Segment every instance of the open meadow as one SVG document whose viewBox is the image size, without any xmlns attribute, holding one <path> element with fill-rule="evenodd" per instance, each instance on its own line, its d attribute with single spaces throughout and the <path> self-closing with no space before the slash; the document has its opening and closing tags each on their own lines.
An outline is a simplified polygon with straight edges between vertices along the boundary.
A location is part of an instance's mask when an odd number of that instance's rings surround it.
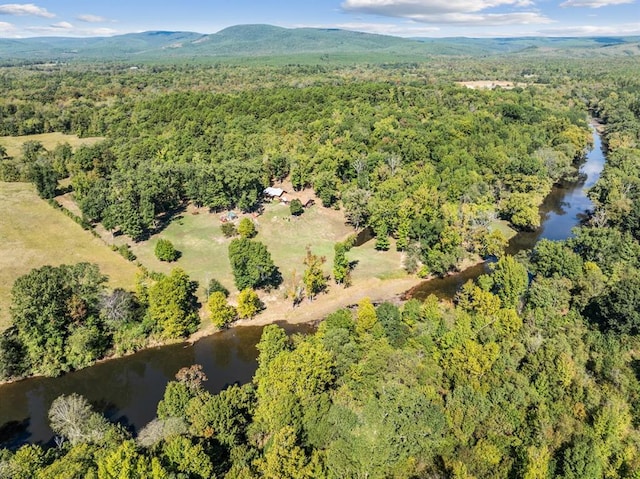
<svg viewBox="0 0 640 479">
<path fill-rule="evenodd" d="M 81 262 L 90 262 L 98 264 L 102 273 L 109 277 L 109 286 L 132 289 L 135 283 L 136 266 L 111 250 L 104 242 L 90 234 L 61 212 L 56 210 L 37 196 L 33 185 L 24 183 L 8 183 L 0 182 L 0 270 L 0 330 L 5 329 L 10 323 L 9 309 L 11 297 L 11 288 L 16 278 L 27 273 L 32 269 L 46 265 L 71 264 Z"/>
<path fill-rule="evenodd" d="M 0 146 L 6 147 L 7 155 L 11 157 L 17 157 L 22 154 L 21 149 L 23 144 L 28 141 L 36 141 L 41 143 L 45 149 L 50 150 L 54 149 L 57 145 L 67 143 L 74 149 L 83 145 L 92 145 L 105 139 L 101 137 L 94 137 L 80 138 L 76 135 L 69 135 L 57 132 L 52 133 L 48 133 L 20 136 L 6 136 L 0 137 Z"/>
<path fill-rule="evenodd" d="M 236 290 L 228 257 L 228 247 L 231 239 L 223 237 L 221 230 L 220 214 L 210 213 L 204 208 L 197 210 L 190 208 L 173 219 L 166 229 L 146 241 L 131 245 L 132 249 L 141 263 L 151 270 L 167 272 L 176 267 L 183 268 L 192 278 L 200 283 L 200 296 L 204 299 L 204 289 L 211 278 L 216 278 L 226 286 L 232 293 Z M 286 284 L 291 281 L 294 271 L 297 278 L 301 280 L 305 267 L 303 262 L 308 244 L 314 254 L 327 257 L 324 269 L 326 274 L 331 274 L 334 254 L 334 244 L 346 238 L 355 231 L 345 223 L 342 212 L 315 205 L 308 209 L 300 217 L 291 217 L 288 206 L 277 203 L 266 203 L 263 214 L 254 219 L 258 233 L 254 239 L 265 243 Z M 401 266 L 401 255 L 395 251 L 381 252 L 373 250 L 374 242 L 369 242 L 348 252 L 348 259 L 357 262 L 353 275 L 354 280 L 375 277 L 383 279 L 407 276 Z M 183 254 L 175 263 L 162 263 L 154 255 L 154 246 L 160 238 L 167 239 Z M 126 238 L 116 236 L 116 244 L 122 244 Z"/>
</svg>

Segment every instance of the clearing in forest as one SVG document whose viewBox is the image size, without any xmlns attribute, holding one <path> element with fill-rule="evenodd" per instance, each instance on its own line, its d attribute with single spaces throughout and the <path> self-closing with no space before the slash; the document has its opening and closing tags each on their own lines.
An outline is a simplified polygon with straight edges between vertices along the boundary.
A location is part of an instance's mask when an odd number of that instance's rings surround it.
<svg viewBox="0 0 640 479">
<path fill-rule="evenodd" d="M 228 247 L 231 239 L 223 237 L 221 230 L 220 213 L 209 213 L 206 208 L 195 209 L 190 206 L 186 211 L 174 218 L 167 228 L 147 241 L 132 245 L 132 249 L 142 264 L 153 271 L 169 272 L 172 268 L 179 267 L 200 283 L 200 294 L 203 299 L 206 285 L 211 278 L 215 278 L 221 282 L 232 292 L 236 291 L 228 257 Z M 303 262 L 308 244 L 314 254 L 327 257 L 324 267 L 325 274 L 331 274 L 333 266 L 334 244 L 355 233 L 353 228 L 345 224 L 343 212 L 325 208 L 317 204 L 309 208 L 300 217 L 291 217 L 288 206 L 280 203 L 266 203 L 263 214 L 255 218 L 258 234 L 254 239 L 263 242 L 267 247 L 286 284 L 290 282 L 294 271 L 297 278 L 301 280 L 305 267 Z M 353 273 L 354 280 L 375 277 L 385 279 L 407 276 L 401 265 L 401 255 L 392 248 L 387 253 L 373 250 L 374 240 L 363 245 L 353 249 L 347 255 L 350 260 L 358 262 Z M 159 238 L 168 239 L 182 255 L 175 263 L 163 263 L 155 258 L 154 248 Z M 125 238 L 116 238 L 117 244 L 122 244 Z M 244 216 L 253 216 L 240 214 L 237 222 Z"/>
<path fill-rule="evenodd" d="M 102 273 L 109 277 L 109 286 L 133 289 L 137 269 L 135 265 L 127 261 L 68 217 L 39 198 L 33 185 L 25 183 L 0 183 L 0 330 L 5 329 L 10 323 L 9 309 L 11 297 L 11 288 L 16 278 L 27 273 L 32 269 L 46 265 L 74 264 L 80 262 L 89 262 L 98 264 Z"/>
<path fill-rule="evenodd" d="M 22 153 L 21 149 L 23 144 L 28 141 L 36 141 L 41 143 L 46 150 L 53 150 L 59 144 L 68 143 L 73 149 L 83 145 L 92 145 L 105 139 L 101 137 L 94 137 L 80 138 L 76 135 L 71 135 L 56 132 L 50 133 L 19 136 L 8 136 L 0 137 L 0 145 L 6 148 L 8 156 L 13 157 L 19 157 Z"/>
</svg>

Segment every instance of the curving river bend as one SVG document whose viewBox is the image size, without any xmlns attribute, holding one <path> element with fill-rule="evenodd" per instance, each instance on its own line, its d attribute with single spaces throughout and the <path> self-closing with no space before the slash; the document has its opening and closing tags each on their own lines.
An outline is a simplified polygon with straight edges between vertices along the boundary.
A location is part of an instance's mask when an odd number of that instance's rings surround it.
<svg viewBox="0 0 640 479">
<path fill-rule="evenodd" d="M 109 418 L 137 430 L 155 417 L 157 403 L 162 397 L 166 385 L 180 368 L 200 363 L 209 380 L 204 385 L 212 392 L 217 392 L 232 383 L 247 383 L 252 377 L 256 368 L 257 351 L 255 346 L 260 338 L 262 327 L 238 327 L 202 339 L 191 345 L 186 343 L 148 349 L 127 357 L 111 360 L 56 378 L 34 378 L 0 386 L 0 447 L 16 447 L 26 442 L 47 443 L 53 439 L 53 434 L 48 426 L 47 411 L 52 401 L 60 395 L 75 392 L 84 396 Z M 573 227 L 578 225 L 585 212 L 592 206 L 584 191 L 597 181 L 605 162 L 599 134 L 593 129 L 594 146 L 581 167 L 581 179 L 576 183 L 555 186 L 540 208 L 542 226 L 534 232 L 520 233 L 511 240 L 507 250 L 511 254 L 533 247 L 540 238 L 559 240 L 569 237 Z M 421 299 L 432 293 L 442 297 L 451 297 L 463 283 L 486 272 L 486 264 L 481 264 L 454 275 L 425 282 L 412 290 L 412 296 Z M 283 325 L 289 333 L 307 333 L 313 330 L 313 325 Z"/>
</svg>

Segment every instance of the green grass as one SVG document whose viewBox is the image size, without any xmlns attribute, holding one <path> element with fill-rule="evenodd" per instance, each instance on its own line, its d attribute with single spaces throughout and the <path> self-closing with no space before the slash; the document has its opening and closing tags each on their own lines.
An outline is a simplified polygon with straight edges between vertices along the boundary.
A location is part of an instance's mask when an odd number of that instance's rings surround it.
<svg viewBox="0 0 640 479">
<path fill-rule="evenodd" d="M 400 253 L 396 251 L 395 245 L 395 241 L 391 240 L 390 250 L 384 252 L 375 250 L 375 238 L 356 248 L 353 248 L 347 255 L 350 261 L 358 261 L 352 273 L 352 277 L 354 281 L 375 277 L 381 279 L 392 279 L 403 278 L 407 276 L 406 272 L 402 267 L 402 257 Z"/>
<path fill-rule="evenodd" d="M 80 138 L 76 135 L 69 135 L 57 133 L 50 133 L 30 135 L 20 136 L 10 136 L 0 137 L 0 145 L 5 147 L 9 156 L 14 157 L 18 157 L 22 154 L 21 149 L 23 144 L 28 141 L 37 141 L 41 142 L 45 149 L 50 150 L 54 149 L 59 144 L 68 143 L 73 148 L 83 145 L 91 145 L 103 140 L 101 137 L 96 137 Z"/>
<path fill-rule="evenodd" d="M 147 241 L 132 245 L 132 249 L 142 264 L 154 271 L 168 272 L 175 267 L 183 268 L 192 278 L 200 283 L 200 296 L 204 295 L 204 288 L 210 278 L 216 278 L 232 292 L 236 290 L 228 258 L 228 246 L 231 240 L 223 237 L 220 228 L 219 213 L 202 213 L 195 215 L 189 212 L 185 212 L 173 220 L 165 230 Z M 300 279 L 305 269 L 303 262 L 308 244 L 314 254 L 326 257 L 325 272 L 330 275 L 333 266 L 334 244 L 353 233 L 353 229 L 345 224 L 342 214 L 337 211 L 325 209 L 317 205 L 307 210 L 299 218 L 290 217 L 288 205 L 266 204 L 264 213 L 256 219 L 258 234 L 255 239 L 265 243 L 286 282 L 294 271 Z M 358 261 L 353 278 L 386 277 L 398 277 L 402 272 L 399 254 L 391 251 L 384 253 L 373 250 L 373 240 L 360 247 L 352 249 L 348 255 L 349 259 Z M 180 259 L 173 263 L 163 263 L 155 258 L 154 248 L 159 238 L 169 239 L 182 254 Z M 117 243 L 122 243 L 126 238 L 117 238 Z"/>
<path fill-rule="evenodd" d="M 507 240 L 511 239 L 511 238 L 517 234 L 517 233 L 510 225 L 509 221 L 496 219 L 491 221 L 488 227 L 490 231 L 497 230 L 502 232 Z"/>
<path fill-rule="evenodd" d="M 110 286 L 132 289 L 135 283 L 135 275 L 137 268 L 112 250 L 100 240 L 94 237 L 61 212 L 56 210 L 38 197 L 32 185 L 23 183 L 0 183 L 0 331 L 10 324 L 9 306 L 11 297 L 10 292 L 15 279 L 27 273 L 32 269 L 46 265 L 72 264 L 80 262 L 90 262 L 98 264 L 102 273 L 108 276 Z"/>
</svg>

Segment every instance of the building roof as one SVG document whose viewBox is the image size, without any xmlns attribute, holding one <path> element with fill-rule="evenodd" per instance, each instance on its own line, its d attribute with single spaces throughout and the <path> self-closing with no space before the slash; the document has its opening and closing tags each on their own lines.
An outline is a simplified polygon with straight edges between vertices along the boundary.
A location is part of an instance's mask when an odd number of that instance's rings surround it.
<svg viewBox="0 0 640 479">
<path fill-rule="evenodd" d="M 272 197 L 280 197 L 284 192 L 284 190 L 280 188 L 268 187 L 264 190 L 265 194 Z"/>
</svg>

